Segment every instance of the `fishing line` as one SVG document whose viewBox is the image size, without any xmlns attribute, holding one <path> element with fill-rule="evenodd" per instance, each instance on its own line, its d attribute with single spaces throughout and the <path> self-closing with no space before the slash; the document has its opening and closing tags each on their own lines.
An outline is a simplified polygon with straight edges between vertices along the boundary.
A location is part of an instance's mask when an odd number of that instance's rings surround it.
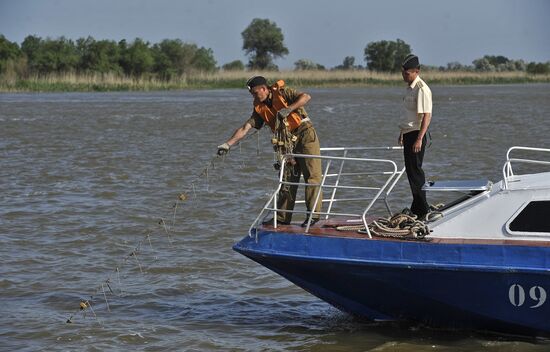
<svg viewBox="0 0 550 352">
<path fill-rule="evenodd" d="M 82 316 L 85 320 L 87 311 L 90 310 L 95 320 L 102 326 L 103 325 L 91 304 L 100 296 L 104 302 L 107 312 L 112 312 L 108 299 L 108 295 L 115 297 L 124 297 L 123 284 L 121 277 L 121 271 L 133 256 L 141 275 L 146 274 L 138 258 L 138 253 L 141 253 L 142 244 L 146 241 L 149 245 L 150 251 L 154 252 L 151 238 L 153 234 L 153 230 L 148 230 L 146 234 L 137 244 L 119 263 L 108 277 L 97 285 L 90 298 L 86 300 L 82 299 L 79 302 L 78 308 L 72 313 L 66 321 L 66 323 L 73 323 L 77 314 L 81 313 Z M 160 217 L 157 225 L 161 225 L 171 247 L 174 243 L 170 234 L 176 225 L 177 211 L 182 208 L 179 203 L 189 200 L 188 194 L 193 194 L 193 199 L 197 199 L 197 186 L 202 183 L 205 183 L 205 190 L 209 193 L 209 184 L 212 173 L 208 170 L 219 170 L 223 171 L 226 156 L 220 156 L 216 154 L 207 162 L 205 167 L 201 171 L 177 197 L 175 202 L 172 206 L 173 211 L 171 212 L 172 220 L 171 227 L 167 226 L 164 218 Z M 242 145 L 252 136 L 257 135 L 257 149 L 256 154 L 260 156 L 260 149 L 259 130 L 256 130 L 243 138 L 238 145 L 238 150 L 242 155 Z M 108 291 L 104 290 L 107 285 Z M 119 291 L 116 295 L 115 290 Z M 154 259 L 158 259 L 155 255 Z"/>
<path fill-rule="evenodd" d="M 103 294 L 108 312 L 111 312 L 107 298 L 104 287 L 103 283 L 101 286 Z"/>
</svg>

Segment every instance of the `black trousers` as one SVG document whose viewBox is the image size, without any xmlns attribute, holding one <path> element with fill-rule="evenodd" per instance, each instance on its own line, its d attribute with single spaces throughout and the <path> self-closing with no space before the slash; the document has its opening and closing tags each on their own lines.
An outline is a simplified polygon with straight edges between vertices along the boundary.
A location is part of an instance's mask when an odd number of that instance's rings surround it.
<svg viewBox="0 0 550 352">
<path fill-rule="evenodd" d="M 421 190 L 425 182 L 425 175 L 422 166 L 426 145 L 426 136 L 423 137 L 421 150 L 417 153 L 414 153 L 413 146 L 418 136 L 419 131 L 413 131 L 405 134 L 403 136 L 404 157 L 406 172 L 413 197 L 413 201 L 410 208 L 412 212 L 420 218 L 425 216 L 429 210 L 429 206 L 426 199 L 426 192 Z"/>
</svg>

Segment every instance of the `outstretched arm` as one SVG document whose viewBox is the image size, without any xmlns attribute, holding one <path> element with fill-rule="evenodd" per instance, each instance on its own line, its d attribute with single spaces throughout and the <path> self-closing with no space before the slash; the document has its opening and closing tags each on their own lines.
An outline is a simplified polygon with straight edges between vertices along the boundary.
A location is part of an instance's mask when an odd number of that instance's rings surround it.
<svg viewBox="0 0 550 352">
<path fill-rule="evenodd" d="M 244 125 L 237 129 L 233 134 L 230 139 L 226 142 L 230 147 L 234 145 L 244 138 L 248 132 L 252 127 L 252 126 L 248 121 L 244 123 Z"/>
<path fill-rule="evenodd" d="M 239 141 L 245 137 L 248 132 L 252 127 L 252 126 L 248 121 L 244 123 L 244 125 L 237 129 L 230 138 L 224 143 L 218 146 L 218 155 L 222 156 L 226 154 L 232 146 L 239 142 Z"/>
</svg>

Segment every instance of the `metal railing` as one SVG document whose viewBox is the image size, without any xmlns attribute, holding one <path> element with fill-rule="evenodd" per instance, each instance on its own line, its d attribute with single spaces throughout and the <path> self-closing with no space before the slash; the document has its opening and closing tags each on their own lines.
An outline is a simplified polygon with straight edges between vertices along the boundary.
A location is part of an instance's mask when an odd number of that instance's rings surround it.
<svg viewBox="0 0 550 352">
<path fill-rule="evenodd" d="M 509 181 L 514 175 L 512 167 L 512 162 L 516 163 L 531 164 L 546 165 L 550 165 L 550 161 L 535 160 L 531 159 L 510 158 L 511 152 L 515 150 L 529 151 L 542 152 L 550 152 L 550 149 L 543 148 L 523 147 L 519 146 L 515 146 L 508 149 L 506 156 L 506 161 L 503 166 L 503 173 L 504 189 L 509 189 Z"/>
<path fill-rule="evenodd" d="M 284 179 L 285 169 L 288 163 L 283 161 L 279 175 L 279 184 L 252 224 L 248 235 L 253 236 L 260 221 L 269 212 L 273 212 L 273 225 L 277 229 L 277 212 L 307 213 L 307 223 L 305 233 L 309 232 L 311 221 L 315 215 L 327 219 L 331 217 L 357 217 L 365 228 L 370 239 L 371 237 L 367 222 L 367 215 L 377 201 L 383 201 L 388 213 L 392 214 L 388 201 L 389 195 L 404 172 L 405 168 L 398 169 L 397 165 L 393 160 L 387 159 L 359 157 L 349 157 L 350 152 L 370 153 L 375 152 L 384 152 L 402 150 L 402 147 L 340 147 L 336 148 L 321 148 L 322 155 L 288 154 L 284 158 L 302 158 L 321 159 L 325 164 L 320 183 L 290 182 Z M 330 190 L 330 197 L 321 201 L 327 204 L 325 211 L 291 210 L 285 210 L 277 209 L 278 195 L 284 185 L 292 186 L 313 187 L 319 186 L 319 191 L 316 196 L 312 209 L 316 209 L 323 190 Z M 334 210 L 336 204 L 352 203 L 359 202 L 364 206 L 358 205 L 354 212 L 343 212 Z M 380 177 L 384 179 L 373 185 L 369 182 L 376 183 L 373 177 Z M 325 155 L 339 151 L 342 156 Z M 294 204 L 304 204 L 306 200 L 297 200 Z M 342 193 L 353 193 L 353 196 L 342 196 Z"/>
</svg>

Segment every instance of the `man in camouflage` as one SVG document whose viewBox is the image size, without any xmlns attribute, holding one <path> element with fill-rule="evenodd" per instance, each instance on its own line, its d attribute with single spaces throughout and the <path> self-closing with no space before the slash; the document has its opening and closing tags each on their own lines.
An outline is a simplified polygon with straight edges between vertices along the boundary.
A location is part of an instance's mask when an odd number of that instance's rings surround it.
<svg viewBox="0 0 550 352">
<path fill-rule="evenodd" d="M 254 104 L 254 109 L 250 118 L 239 128 L 233 134 L 226 142 L 218 146 L 218 154 L 222 155 L 228 152 L 230 148 L 244 138 L 251 128 L 261 129 L 267 123 L 274 133 L 279 133 L 282 128 L 289 132 L 292 143 L 292 150 L 287 152 L 298 154 L 320 155 L 320 145 L 318 137 L 309 117 L 304 107 L 311 98 L 309 95 L 284 86 L 284 81 L 279 81 L 270 87 L 263 76 L 254 76 L 247 82 L 247 86 L 253 98 Z M 313 186 L 305 186 L 305 201 L 308 212 L 313 210 L 318 213 L 311 215 L 311 225 L 315 224 L 319 219 L 322 201 L 319 185 L 321 181 L 321 160 L 317 158 L 296 158 L 295 163 L 290 162 L 285 167 L 289 170 L 284 174 L 285 181 L 298 183 L 302 174 L 305 182 Z M 293 210 L 296 197 L 297 185 L 282 188 L 278 196 L 277 208 L 282 211 L 277 212 L 277 223 L 285 225 L 291 223 L 292 213 L 283 210 Z M 273 224 L 273 219 L 264 222 L 264 224 Z M 302 226 L 307 226 L 308 221 L 307 217 Z"/>
</svg>

